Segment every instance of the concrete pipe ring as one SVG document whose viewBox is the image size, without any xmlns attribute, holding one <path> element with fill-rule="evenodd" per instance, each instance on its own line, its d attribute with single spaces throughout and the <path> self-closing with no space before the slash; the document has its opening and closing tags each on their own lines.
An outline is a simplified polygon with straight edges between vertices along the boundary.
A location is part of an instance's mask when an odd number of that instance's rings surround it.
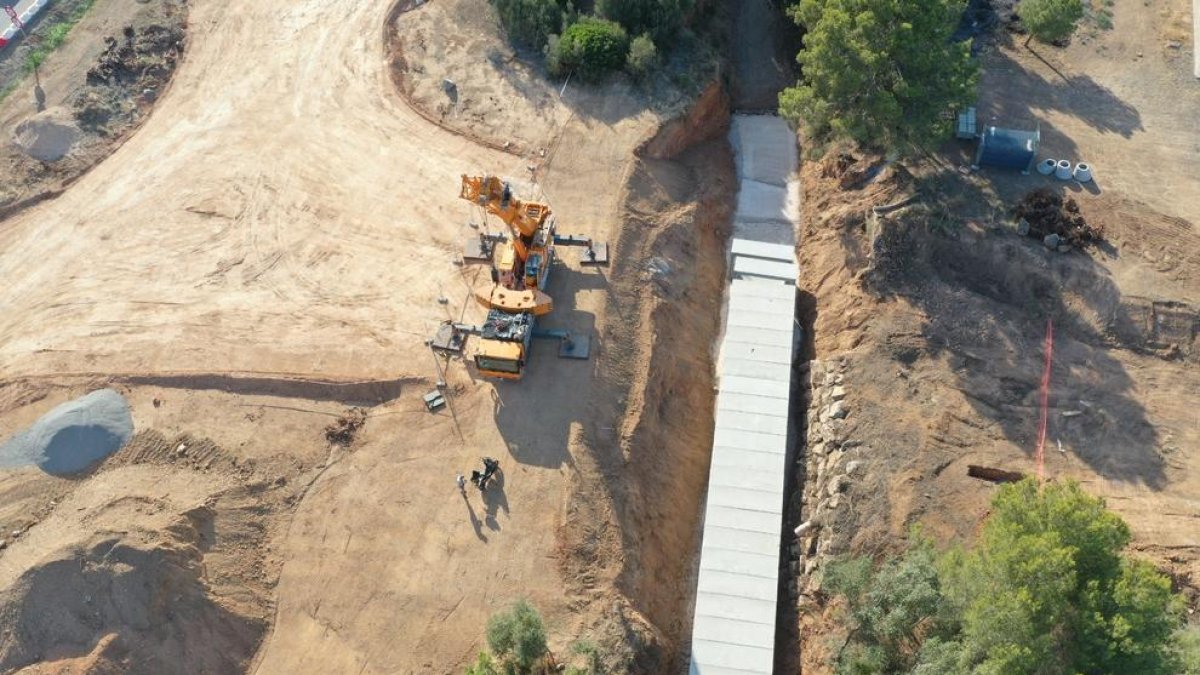
<svg viewBox="0 0 1200 675">
<path fill-rule="evenodd" d="M 1076 164 L 1073 175 L 1074 179 L 1079 182 L 1084 183 L 1089 182 L 1092 178 L 1091 166 L 1083 162 Z"/>
<path fill-rule="evenodd" d="M 1064 159 L 1057 162 L 1055 176 L 1060 180 L 1069 180 L 1072 176 L 1072 169 L 1070 161 Z"/>
<path fill-rule="evenodd" d="M 1044 160 L 1037 165 L 1037 169 L 1040 174 L 1047 176 L 1055 172 L 1057 164 L 1057 160 L 1048 158 Z"/>
</svg>

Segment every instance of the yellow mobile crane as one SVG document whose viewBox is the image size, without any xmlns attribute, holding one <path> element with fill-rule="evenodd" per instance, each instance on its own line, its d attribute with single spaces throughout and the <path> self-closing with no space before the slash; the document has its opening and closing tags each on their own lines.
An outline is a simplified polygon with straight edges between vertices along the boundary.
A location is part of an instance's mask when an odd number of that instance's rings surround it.
<svg viewBox="0 0 1200 675">
<path fill-rule="evenodd" d="M 491 283 L 474 291 L 475 299 L 489 310 L 482 326 L 445 322 L 430 343 L 432 348 L 440 352 L 462 354 L 468 335 L 480 335 L 474 361 L 481 375 L 516 380 L 523 376 L 533 337 L 560 339 L 559 357 L 585 359 L 589 357 L 589 336 L 576 336 L 567 331 L 535 329 L 536 318 L 553 310 L 552 298 L 545 292 L 557 245 L 586 247 L 581 263 L 588 265 L 608 264 L 608 245 L 594 243 L 590 238 L 557 235 L 552 211 L 546 203 L 521 200 L 514 195 L 510 184 L 495 176 L 470 176 L 463 174 L 459 197 L 477 205 L 503 222 L 509 230 L 507 234 L 482 234 L 466 243 L 463 254 L 464 262 L 491 263 Z"/>
</svg>

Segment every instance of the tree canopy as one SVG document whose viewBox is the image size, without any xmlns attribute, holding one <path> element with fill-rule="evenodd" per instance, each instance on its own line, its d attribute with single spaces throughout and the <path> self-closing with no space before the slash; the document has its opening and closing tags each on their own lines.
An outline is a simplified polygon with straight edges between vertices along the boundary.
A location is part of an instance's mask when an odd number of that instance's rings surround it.
<svg viewBox="0 0 1200 675">
<path fill-rule="evenodd" d="M 780 113 L 796 125 L 803 124 L 810 136 L 820 141 L 846 137 L 862 145 L 906 152 L 940 139 L 952 129 L 950 110 L 973 100 L 978 68 L 970 57 L 968 45 L 949 41 L 963 10 L 963 0 L 802 0 L 789 11 L 795 20 L 807 29 L 797 61 L 801 64 L 801 81 L 780 93 Z"/>
<path fill-rule="evenodd" d="M 489 619 L 486 631 L 487 642 L 492 654 L 480 652 L 477 661 L 467 668 L 466 675 L 525 675 L 537 672 L 548 651 L 546 634 L 542 618 L 537 610 L 527 600 L 518 600 L 509 610 L 497 613 Z"/>
<path fill-rule="evenodd" d="M 1183 671 L 1188 648 L 1176 637 L 1182 622 L 1180 599 L 1172 593 L 1170 580 L 1147 562 L 1121 554 L 1131 537 L 1127 525 L 1100 500 L 1088 495 L 1075 483 L 1052 483 L 1040 488 L 1033 480 L 1000 488 L 978 542 L 969 550 L 956 548 L 939 555 L 928 540 L 920 540 L 903 555 L 885 562 L 876 570 L 869 560 L 851 559 L 831 565 L 826 572 L 825 589 L 846 600 L 849 639 L 836 665 L 840 674 L 909 673 L 916 675 L 1039 675 L 1045 673 L 1136 673 L 1140 675 L 1167 675 Z"/>
</svg>

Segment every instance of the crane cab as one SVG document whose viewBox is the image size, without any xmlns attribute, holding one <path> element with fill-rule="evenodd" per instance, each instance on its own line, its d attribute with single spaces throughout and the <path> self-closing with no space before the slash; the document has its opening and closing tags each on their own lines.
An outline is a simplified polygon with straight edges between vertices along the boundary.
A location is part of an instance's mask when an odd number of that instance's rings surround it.
<svg viewBox="0 0 1200 675">
<path fill-rule="evenodd" d="M 489 311 L 480 333 L 474 360 L 479 373 L 484 376 L 516 380 L 522 377 L 533 337 L 534 315 L 527 312 L 512 314 L 493 309 Z"/>
</svg>

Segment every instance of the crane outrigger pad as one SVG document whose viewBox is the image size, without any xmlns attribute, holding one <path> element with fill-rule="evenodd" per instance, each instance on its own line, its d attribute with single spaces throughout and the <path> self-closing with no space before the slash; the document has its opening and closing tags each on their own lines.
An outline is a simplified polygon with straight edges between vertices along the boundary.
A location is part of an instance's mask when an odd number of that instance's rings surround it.
<svg viewBox="0 0 1200 675">
<path fill-rule="evenodd" d="M 590 355 L 590 336 L 583 336 L 574 335 L 562 338 L 559 345 L 558 356 L 564 358 L 583 360 L 589 359 Z"/>
<path fill-rule="evenodd" d="M 586 266 L 595 266 L 608 265 L 609 261 L 608 243 L 597 243 L 585 250 L 580 256 L 580 264 Z"/>
<path fill-rule="evenodd" d="M 435 335 L 430 341 L 430 347 L 435 351 L 457 355 L 461 355 L 465 348 L 468 333 L 461 330 L 452 323 L 447 322 L 440 325 Z"/>
<path fill-rule="evenodd" d="M 473 238 L 467 240 L 464 244 L 462 254 L 463 262 L 474 263 L 486 263 L 491 262 L 493 249 L 491 243 L 478 238 Z"/>
<path fill-rule="evenodd" d="M 607 265 L 609 261 L 608 243 L 596 243 L 591 238 L 578 235 L 564 235 L 554 234 L 553 239 L 556 246 L 582 247 L 586 249 L 580 254 L 581 265 Z"/>
</svg>

